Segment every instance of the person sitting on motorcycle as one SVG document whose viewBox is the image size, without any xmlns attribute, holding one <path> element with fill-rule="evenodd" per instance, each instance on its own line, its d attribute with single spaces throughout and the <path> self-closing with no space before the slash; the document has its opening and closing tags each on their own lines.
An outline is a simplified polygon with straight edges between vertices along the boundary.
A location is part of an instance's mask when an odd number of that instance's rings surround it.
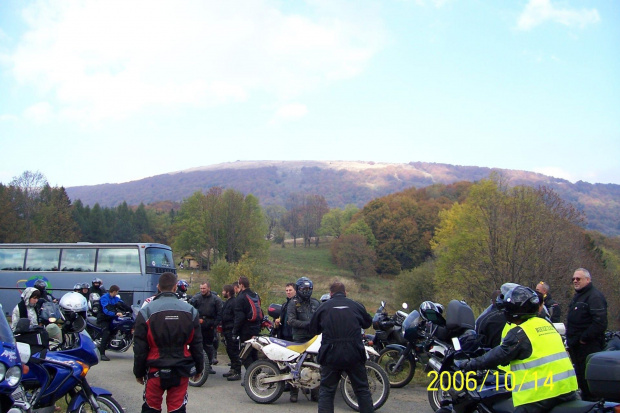
<svg viewBox="0 0 620 413">
<path fill-rule="evenodd" d="M 296 292 L 296 296 L 291 299 L 287 305 L 287 315 L 288 319 L 287 323 L 292 327 L 292 337 L 294 342 L 307 342 L 315 336 L 310 331 L 310 320 L 320 305 L 319 301 L 311 297 L 313 290 L 313 284 L 311 280 L 306 277 L 300 277 L 295 284 Z M 297 402 L 298 394 L 298 387 L 292 387 L 290 393 L 290 401 L 294 403 Z M 318 400 L 318 393 L 313 391 L 312 400 Z"/>
<path fill-rule="evenodd" d="M 21 294 L 22 301 L 19 302 L 14 308 L 12 312 L 11 323 L 11 328 L 14 332 L 20 318 L 28 318 L 30 321 L 30 327 L 39 326 L 39 318 L 36 306 L 40 298 L 40 291 L 33 287 L 27 287 Z"/>
<path fill-rule="evenodd" d="M 177 282 L 177 289 L 176 294 L 178 298 L 184 301 L 189 301 L 189 297 L 187 293 L 189 285 L 187 281 L 182 279 Z"/>
<path fill-rule="evenodd" d="M 59 301 L 48 291 L 47 290 L 47 283 L 45 280 L 40 279 L 36 280 L 33 287 L 40 291 L 41 296 L 40 299 L 40 303 L 41 305 L 44 301 L 57 303 Z"/>
<path fill-rule="evenodd" d="M 89 295 L 93 293 L 99 294 L 101 298 L 106 292 L 105 288 L 103 287 L 103 283 L 102 279 L 98 278 L 96 278 L 92 280 L 92 281 L 89 293 Z"/>
<path fill-rule="evenodd" d="M 84 298 L 88 301 L 90 294 L 90 287 L 88 283 L 81 283 L 81 285 L 80 294 L 84 296 Z"/>
<path fill-rule="evenodd" d="M 105 352 L 109 343 L 110 337 L 110 323 L 114 318 L 122 316 L 124 314 L 118 310 L 119 303 L 123 303 L 118 296 L 120 289 L 117 285 L 112 285 L 108 293 L 105 293 L 101 298 L 100 302 L 102 311 L 99 312 L 97 316 L 97 321 L 98 325 L 102 330 L 101 337 L 100 352 L 102 361 L 109 361 L 110 359 L 106 356 Z"/>
<path fill-rule="evenodd" d="M 501 343 L 482 356 L 469 360 L 458 360 L 454 363 L 463 371 L 491 369 L 501 365 L 510 364 L 510 369 L 513 375 L 512 382 L 517 383 L 511 393 L 516 413 L 540 413 L 549 411 L 558 404 L 572 400 L 577 400 L 577 382 L 575 372 L 560 336 L 551 323 L 537 316 L 539 308 L 539 299 L 535 292 L 529 288 L 516 284 L 509 283 L 502 285 L 497 304 L 504 312 L 507 322 L 515 325 L 513 329 L 506 329 Z"/>
</svg>

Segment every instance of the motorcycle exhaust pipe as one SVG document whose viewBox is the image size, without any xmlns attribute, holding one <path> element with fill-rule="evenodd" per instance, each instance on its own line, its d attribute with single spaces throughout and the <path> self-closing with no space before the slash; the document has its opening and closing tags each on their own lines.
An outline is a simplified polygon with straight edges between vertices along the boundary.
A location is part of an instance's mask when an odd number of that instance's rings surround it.
<svg viewBox="0 0 620 413">
<path fill-rule="evenodd" d="M 438 360 L 432 357 L 428 359 L 428 366 L 429 364 L 431 368 L 436 371 L 440 371 L 441 367 L 442 367 L 442 363 Z"/>
</svg>

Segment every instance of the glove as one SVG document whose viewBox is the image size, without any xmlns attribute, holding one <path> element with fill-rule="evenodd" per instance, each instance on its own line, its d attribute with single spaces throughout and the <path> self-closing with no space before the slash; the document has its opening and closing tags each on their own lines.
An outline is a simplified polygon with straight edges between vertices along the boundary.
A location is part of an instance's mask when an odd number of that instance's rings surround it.
<svg viewBox="0 0 620 413">
<path fill-rule="evenodd" d="M 465 371 L 470 371 L 474 369 L 471 366 L 471 360 L 467 359 L 462 359 L 464 360 L 454 360 L 454 363 L 456 367 L 460 370 Z"/>
</svg>

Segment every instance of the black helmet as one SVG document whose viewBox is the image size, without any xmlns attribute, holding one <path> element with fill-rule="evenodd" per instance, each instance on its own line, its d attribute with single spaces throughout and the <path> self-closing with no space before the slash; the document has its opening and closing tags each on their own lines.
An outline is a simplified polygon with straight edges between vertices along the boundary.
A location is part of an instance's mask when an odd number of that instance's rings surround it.
<svg viewBox="0 0 620 413">
<path fill-rule="evenodd" d="M 184 293 L 186 292 L 189 286 L 188 282 L 184 280 L 179 280 L 177 283 L 177 290 Z"/>
<path fill-rule="evenodd" d="M 73 290 L 75 292 L 80 292 L 82 288 L 82 284 L 80 283 L 78 283 L 74 285 Z"/>
<path fill-rule="evenodd" d="M 37 279 L 34 284 L 34 288 L 38 289 L 41 293 L 44 293 L 46 290 L 47 286 L 47 282 L 41 279 Z"/>
<path fill-rule="evenodd" d="M 531 289 L 517 284 L 510 283 L 502 285 L 500 294 L 497 299 L 497 305 L 504 311 L 507 321 L 511 322 L 517 320 L 524 320 L 536 316 L 539 308 L 539 299 L 535 292 Z"/>
<path fill-rule="evenodd" d="M 92 283 L 93 287 L 95 283 L 99 283 L 99 288 L 102 284 L 103 286 L 103 282 L 102 279 L 98 278 L 94 278 L 92 281 Z"/>
<path fill-rule="evenodd" d="M 306 277 L 300 277 L 296 282 L 295 287 L 297 292 L 297 296 L 304 299 L 308 299 L 311 297 L 313 290 L 313 284 L 311 280 Z"/>
<path fill-rule="evenodd" d="M 90 287 L 88 283 L 81 283 L 81 288 L 84 289 L 89 289 Z"/>
</svg>

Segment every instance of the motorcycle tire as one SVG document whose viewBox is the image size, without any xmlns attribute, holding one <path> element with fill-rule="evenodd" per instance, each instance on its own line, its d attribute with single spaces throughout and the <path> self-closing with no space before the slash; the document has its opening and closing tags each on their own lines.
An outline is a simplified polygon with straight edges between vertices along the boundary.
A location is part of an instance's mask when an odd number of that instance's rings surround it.
<svg viewBox="0 0 620 413">
<path fill-rule="evenodd" d="M 385 371 L 389 379 L 390 385 L 393 388 L 401 388 L 410 383 L 415 373 L 416 365 L 409 357 L 405 358 L 401 364 L 396 370 L 394 367 L 400 358 L 401 352 L 395 349 L 387 348 L 381 351 L 377 362 Z"/>
<path fill-rule="evenodd" d="M 388 376 L 382 367 L 376 363 L 371 361 L 366 361 L 366 368 L 370 392 L 372 397 L 374 410 L 377 410 L 382 407 L 389 397 L 390 387 Z M 356 411 L 359 411 L 359 406 L 351 382 L 346 373 L 343 373 L 340 383 L 340 387 L 341 393 L 347 405 Z"/>
<path fill-rule="evenodd" d="M 111 396 L 105 395 L 95 397 L 102 411 L 113 413 L 124 413 L 124 410 L 118 402 Z M 95 410 L 87 400 L 77 407 L 76 413 L 88 413 L 95 412 Z"/>
<path fill-rule="evenodd" d="M 203 371 L 201 375 L 199 376 L 198 380 L 193 380 L 193 376 L 189 378 L 189 386 L 194 387 L 201 387 L 207 380 L 210 374 L 208 373 L 208 369 L 209 365 L 207 361 L 208 359 L 207 353 L 203 351 Z"/>
<path fill-rule="evenodd" d="M 262 383 L 265 378 L 273 377 L 280 374 L 280 370 L 276 364 L 268 360 L 257 360 L 250 365 L 247 369 L 244 378 L 244 387 L 247 394 L 254 402 L 261 404 L 266 404 L 274 402 L 282 395 L 285 386 L 285 382 L 281 381 L 269 383 Z"/>
<path fill-rule="evenodd" d="M 445 400 L 449 400 L 452 398 L 447 391 L 442 390 L 442 388 L 445 389 L 449 388 L 449 383 L 445 383 L 442 385 L 438 380 L 435 384 L 437 388 L 436 390 L 427 390 L 428 400 L 432 410 L 436 411 L 441 408 L 441 402 Z M 439 376 L 439 377 L 441 381 L 441 376 Z"/>
</svg>

